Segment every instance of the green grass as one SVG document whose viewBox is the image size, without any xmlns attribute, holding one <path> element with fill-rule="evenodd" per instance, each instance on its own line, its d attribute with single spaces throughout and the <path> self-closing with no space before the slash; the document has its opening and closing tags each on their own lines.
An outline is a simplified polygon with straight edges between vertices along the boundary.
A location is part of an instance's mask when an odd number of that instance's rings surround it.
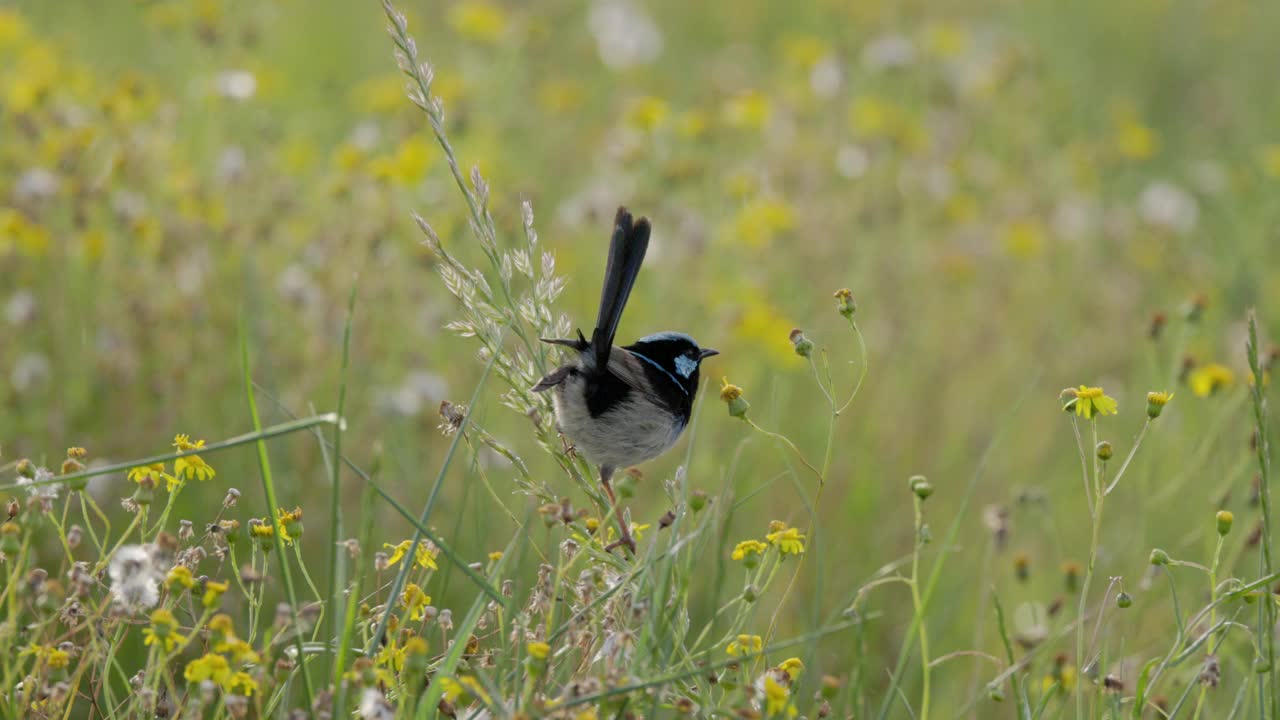
<svg viewBox="0 0 1280 720">
<path fill-rule="evenodd" d="M 376 4 L 155 0 L 95 13 L 86 2 L 19 2 L 0 12 L 0 311 L 0 488 L 16 502 L 4 531 L 0 622 L 5 716 L 134 717 L 157 706 L 276 717 L 318 700 L 424 718 L 447 706 L 511 715 L 743 713 L 894 717 L 1186 717 L 1276 718 L 1273 582 L 1267 383 L 1279 296 L 1272 233 L 1280 212 L 1280 140 L 1266 67 L 1276 67 L 1275 8 L 1249 3 L 965 3 L 948 6 L 831 3 L 637 4 L 663 36 L 660 54 L 624 69 L 602 63 L 588 3 L 416 3 L 390 40 Z M 558 359 L 536 340 L 591 322 L 611 212 L 621 202 L 655 221 L 654 246 L 625 317 L 623 335 L 679 328 L 716 347 L 687 439 L 619 484 L 624 512 L 646 529 L 635 558 L 604 552 L 614 515 L 586 460 L 567 452 L 544 401 L 527 390 Z M 175 615 L 179 644 L 144 645 L 143 629 L 164 633 L 167 621 L 114 606 L 108 577 L 68 576 L 79 561 L 99 570 L 137 543 L 154 543 L 161 576 L 176 562 L 229 588 L 205 606 L 203 583 L 163 582 L 155 602 Z M 198 453 L 217 473 L 168 493 L 163 476 L 133 483 L 129 469 L 160 462 L 174 476 L 193 451 L 162 452 L 177 432 L 209 440 Z M 752 568 L 730 557 L 740 540 L 764 540 L 773 520 L 807 535 L 801 557 L 770 547 Z M 1063 415 L 1060 387 L 1103 386 L 1120 412 L 1088 419 Z M 258 690 L 219 675 L 207 698 L 185 669 L 211 655 L 228 659 Z M 41 503 L 17 479 L 47 465 L 69 489 Z M 218 94 L 221 72 L 250 71 L 256 92 L 240 101 Z M 388 564 L 389 547 L 426 538 L 432 559 Z M 746 423 L 717 399 L 721 376 L 744 389 Z M 219 648 L 219 610 L 258 657 Z M 391 52 L 412 34 L 418 56 L 400 76 Z M 912 48 L 907 65 L 876 68 L 895 42 Z M 1148 420 L 1146 392 L 1176 394 L 1158 419 Z M 402 93 L 405 82 L 443 105 L 417 108 Z M 815 345 L 806 360 L 787 338 L 797 325 Z M 831 293 L 848 287 L 858 309 L 840 314 Z M 769 671 L 793 656 L 805 665 L 799 675 Z M 907 486 L 913 475 L 928 477 L 927 501 Z M 1115 459 L 1093 460 L 1104 439 Z"/>
</svg>

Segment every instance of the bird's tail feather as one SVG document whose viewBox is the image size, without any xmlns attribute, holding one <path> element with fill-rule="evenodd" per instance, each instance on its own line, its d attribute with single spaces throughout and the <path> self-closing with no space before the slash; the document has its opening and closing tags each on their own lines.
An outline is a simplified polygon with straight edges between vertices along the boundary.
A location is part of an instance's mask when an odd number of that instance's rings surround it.
<svg viewBox="0 0 1280 720">
<path fill-rule="evenodd" d="M 590 341 L 598 367 L 606 367 L 618 324 L 644 259 L 650 237 L 650 223 L 644 216 L 635 221 L 625 207 L 620 207 L 617 212 L 606 269 L 597 321 Z"/>
</svg>

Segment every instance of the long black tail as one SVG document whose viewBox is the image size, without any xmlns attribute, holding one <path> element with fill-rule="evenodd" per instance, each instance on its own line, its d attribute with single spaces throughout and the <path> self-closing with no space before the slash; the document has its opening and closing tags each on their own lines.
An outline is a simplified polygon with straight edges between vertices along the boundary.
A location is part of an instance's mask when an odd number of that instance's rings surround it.
<svg viewBox="0 0 1280 720">
<path fill-rule="evenodd" d="M 618 324 L 642 264 L 647 249 L 650 233 L 650 223 L 644 216 L 635 221 L 625 207 L 620 207 L 617 212 L 602 291 L 598 317 L 591 339 L 591 344 L 598 368 L 606 368 Z"/>
</svg>

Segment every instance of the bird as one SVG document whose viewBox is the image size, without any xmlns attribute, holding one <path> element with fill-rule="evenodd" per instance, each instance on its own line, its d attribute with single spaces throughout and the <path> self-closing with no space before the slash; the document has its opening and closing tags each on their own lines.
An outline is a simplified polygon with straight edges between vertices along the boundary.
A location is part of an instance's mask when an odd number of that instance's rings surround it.
<svg viewBox="0 0 1280 720">
<path fill-rule="evenodd" d="M 608 548 L 624 545 L 634 553 L 635 546 L 611 485 L 614 473 L 660 456 L 677 442 L 690 419 L 703 361 L 720 353 L 714 349 L 701 347 L 689 334 L 667 330 L 648 335 L 622 348 L 613 344 L 618 326 L 647 251 L 652 226 L 646 217 L 635 219 L 625 207 L 619 207 L 615 217 L 595 327 L 589 340 L 578 330 L 576 339 L 540 339 L 571 350 L 569 361 L 546 375 L 531 390 L 536 393 L 551 391 L 558 429 L 579 453 L 598 466 L 600 481 L 617 515 L 621 539 Z"/>
</svg>

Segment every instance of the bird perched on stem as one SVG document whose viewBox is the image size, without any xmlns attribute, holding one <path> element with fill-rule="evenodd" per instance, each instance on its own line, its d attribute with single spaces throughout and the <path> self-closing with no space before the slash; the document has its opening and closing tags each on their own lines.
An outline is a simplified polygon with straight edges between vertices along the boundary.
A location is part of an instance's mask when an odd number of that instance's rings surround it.
<svg viewBox="0 0 1280 720">
<path fill-rule="evenodd" d="M 646 253 L 650 235 L 650 223 L 644 216 L 635 221 L 625 207 L 617 209 L 596 324 L 589 341 L 579 330 L 577 339 L 542 339 L 575 351 L 569 362 L 548 374 L 533 388 L 534 393 L 555 390 L 552 397 L 559 428 L 579 452 L 598 465 L 601 483 L 617 516 L 621 539 L 608 548 L 625 545 L 634 552 L 635 545 L 610 482 L 615 471 L 658 457 L 675 443 L 688 423 L 699 382 L 699 364 L 719 351 L 700 347 L 688 334 L 667 331 L 645 336 L 630 345 L 619 347 L 612 345 L 619 322 Z"/>
</svg>

